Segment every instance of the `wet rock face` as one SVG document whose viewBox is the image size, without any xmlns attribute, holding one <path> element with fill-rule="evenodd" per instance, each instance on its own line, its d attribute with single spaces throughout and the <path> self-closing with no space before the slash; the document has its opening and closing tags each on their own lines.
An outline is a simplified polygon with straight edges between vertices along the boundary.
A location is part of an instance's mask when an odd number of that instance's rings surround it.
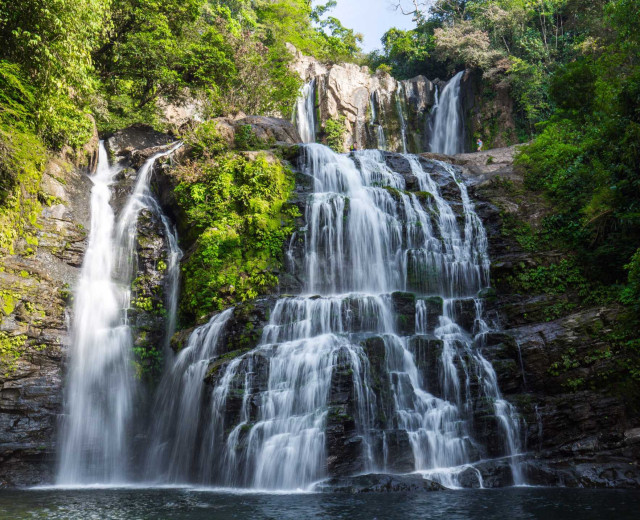
<svg viewBox="0 0 640 520">
<path fill-rule="evenodd" d="M 169 250 L 166 241 L 165 230 L 158 216 L 149 210 L 143 210 L 138 219 L 136 247 L 137 256 L 136 261 L 135 277 L 132 283 L 132 301 L 129 315 L 134 337 L 134 347 L 136 349 L 139 377 L 150 380 L 159 377 L 162 366 L 161 356 L 166 334 L 166 275 Z"/>
<path fill-rule="evenodd" d="M 355 144 L 361 149 L 370 148 L 384 148 L 394 151 L 402 151 L 403 145 L 401 136 L 403 121 L 406 126 L 407 144 L 409 151 L 417 153 L 426 150 L 428 137 L 426 133 L 428 114 L 435 102 L 435 85 L 422 75 L 406 81 L 397 81 L 388 74 L 378 72 L 373 75 L 369 68 L 347 63 L 328 65 L 323 64 L 311 57 L 305 56 L 290 45 L 290 49 L 294 57 L 293 68 L 305 82 L 316 80 L 316 95 L 317 122 L 321 135 L 327 121 L 345 118 L 346 128 L 343 144 L 345 151 Z M 379 126 L 383 129 L 385 143 L 380 142 Z"/>
<path fill-rule="evenodd" d="M 348 349 L 337 349 L 332 362 L 331 379 L 326 398 L 324 439 L 326 470 L 331 477 L 341 478 L 367 471 L 367 453 L 373 452 L 376 466 L 392 473 L 408 473 L 416 468 L 410 435 L 399 425 L 394 403 L 394 387 L 401 383 L 392 368 L 394 351 L 387 343 L 389 339 L 371 332 L 376 316 L 356 297 L 342 299 L 339 306 L 332 309 L 332 316 L 339 316 L 347 323 L 351 345 L 360 346 L 366 357 L 366 367 L 373 428 L 365 432 L 360 430 L 356 418 L 361 417 L 362 395 L 355 395 L 359 391 L 356 371 Z M 225 425 L 219 443 L 224 445 L 231 432 L 235 432 L 233 439 L 236 455 L 248 449 L 250 429 L 261 419 L 260 410 L 271 383 L 269 377 L 279 347 L 268 345 L 257 349 L 277 301 L 274 297 L 243 303 L 235 308 L 207 370 L 204 409 L 209 410 L 217 392 L 227 392 L 219 422 Z M 441 361 L 444 343 L 433 335 L 443 311 L 443 301 L 441 297 L 419 298 L 413 292 L 395 292 L 387 296 L 396 319 L 395 328 L 406 339 L 410 351 L 414 354 L 420 377 L 428 382 L 427 390 L 437 397 L 443 397 Z M 470 446 L 469 452 L 474 461 L 489 456 L 501 457 L 505 455 L 505 443 L 491 403 L 473 396 L 480 393 L 473 359 L 464 356 L 465 345 L 455 345 L 459 361 L 456 366 L 460 380 L 465 380 L 467 368 L 472 379 L 461 391 L 469 401 L 470 412 L 465 421 L 473 431 L 473 436 L 487 446 L 486 452 Z M 290 255 L 286 273 L 281 274 L 280 291 L 286 294 L 300 292 L 304 286 L 304 255 L 306 222 L 302 218 L 298 229 L 286 251 Z M 430 159 L 422 159 L 423 163 L 441 187 L 460 198 L 460 191 L 450 173 Z M 461 299 L 453 311 L 462 327 L 471 333 L 475 326 L 476 307 L 474 299 Z M 408 188 L 418 189 L 417 182 L 406 159 L 399 154 L 385 153 L 385 160 L 404 176 Z M 300 173 L 294 199 L 303 211 L 312 187 L 312 180 Z M 419 302 L 424 305 L 426 320 L 426 334 L 416 334 L 416 308 Z M 396 484 L 363 485 L 368 491 L 383 490 L 387 485 L 396 490 Z M 174 344 L 177 350 L 184 345 L 188 335 L 181 333 L 176 336 Z M 406 490 L 400 484 L 397 490 Z"/>
<path fill-rule="evenodd" d="M 170 135 L 155 131 L 152 127 L 142 124 L 137 124 L 125 129 L 117 131 L 104 142 L 111 159 L 130 159 L 134 156 L 134 152 L 156 148 L 169 144 L 174 140 Z"/>
<path fill-rule="evenodd" d="M 0 363 L 0 485 L 31 485 L 43 482 L 51 482 L 55 455 L 55 435 L 63 397 L 63 364 L 65 351 L 69 343 L 67 310 L 79 272 L 86 244 L 87 234 L 90 225 L 89 202 L 91 183 L 85 172 L 60 159 L 52 159 L 45 169 L 41 185 L 42 192 L 51 201 L 50 205 L 44 204 L 36 223 L 38 243 L 17 246 L 18 254 L 0 259 L 0 297 L 2 306 L 0 313 L 0 331 L 3 353 Z M 97 149 L 87 149 L 87 163 L 90 167 Z"/>
<path fill-rule="evenodd" d="M 519 141 L 516 130 L 514 103 L 510 93 L 509 86 L 487 84 L 480 71 L 468 71 L 464 76 L 461 83 L 461 99 L 465 122 L 465 150 L 476 150 L 476 138 L 480 137 L 484 143 L 484 149 L 495 149 L 509 146 Z"/>
<path fill-rule="evenodd" d="M 456 156 L 453 160 L 461 165 L 488 235 L 492 265 L 492 292 L 486 294 L 487 313 L 501 328 L 501 334 L 490 334 L 485 338 L 484 355 L 494 366 L 502 393 L 516 406 L 526 422 L 527 451 L 532 454 L 527 460 L 524 473 L 531 484 L 577 487 L 640 487 L 640 445 L 637 434 L 640 422 L 637 410 L 616 385 L 620 367 L 617 360 L 606 354 L 610 348 L 607 338 L 622 314 L 616 306 L 585 306 L 579 296 L 569 293 L 559 295 L 524 293 L 515 286 L 513 280 L 524 270 L 559 262 L 565 255 L 561 252 L 548 251 L 542 254 L 525 250 L 505 225 L 515 218 L 536 229 L 551 210 L 542 198 L 523 189 L 521 176 L 513 168 L 514 147 Z M 500 473 L 492 470 L 492 482 L 501 483 Z"/>
<path fill-rule="evenodd" d="M 92 184 L 86 170 L 76 169 L 58 158 L 48 164 L 40 187 L 51 204 L 44 205 L 36 223 L 38 242 L 33 253 L 1 258 L 0 295 L 2 302 L 0 333 L 3 343 L 11 346 L 12 356 L 3 361 L 0 372 L 0 485 L 31 485 L 52 482 L 54 478 L 56 434 L 63 402 L 64 365 L 71 340 L 69 334 L 74 288 L 79 276 L 90 227 L 90 197 Z M 163 310 L 165 284 L 163 266 L 166 261 L 167 246 L 164 231 L 156 214 L 143 211 L 139 220 L 136 265 L 141 269 L 132 289 L 133 300 L 130 316 L 134 332 L 135 346 L 143 350 L 161 345 L 165 327 Z M 111 201 L 116 213 L 120 212 L 135 183 L 137 165 L 173 140 L 170 136 L 154 132 L 147 127 L 137 126 L 115 133 L 106 143 L 113 158 L 122 161 L 123 169 L 116 180 Z M 97 149 L 87 149 L 89 168 L 94 166 Z M 139 364 L 142 371 L 153 370 L 146 361 Z M 97 137 L 93 142 L 97 148 Z"/>
</svg>

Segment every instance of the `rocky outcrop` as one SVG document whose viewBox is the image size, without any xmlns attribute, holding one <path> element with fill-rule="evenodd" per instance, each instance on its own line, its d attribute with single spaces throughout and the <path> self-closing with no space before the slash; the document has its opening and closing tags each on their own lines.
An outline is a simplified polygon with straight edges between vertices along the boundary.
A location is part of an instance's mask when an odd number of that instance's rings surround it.
<svg viewBox="0 0 640 520">
<path fill-rule="evenodd" d="M 261 116 L 247 116 L 241 114 L 235 117 L 221 117 L 214 120 L 219 133 L 227 142 L 230 147 L 234 148 L 238 140 L 243 139 L 247 140 L 248 135 L 240 135 L 250 129 L 254 139 L 258 139 L 262 144 L 272 146 L 293 145 L 302 141 L 297 130 L 291 122 L 280 118 Z"/>
<path fill-rule="evenodd" d="M 427 150 L 426 131 L 428 114 L 435 101 L 435 84 L 422 76 L 400 82 L 385 72 L 371 73 L 369 68 L 350 63 L 326 65 L 290 47 L 294 60 L 292 67 L 305 82 L 314 81 L 315 89 L 317 130 L 321 139 L 328 120 L 344 119 L 346 124 L 342 147 L 346 150 L 355 145 L 359 148 L 378 148 L 401 152 L 404 148 L 402 135 L 404 131 L 408 151 L 419 152 Z"/>
<path fill-rule="evenodd" d="M 125 165 L 139 167 L 144 160 L 157 151 L 175 141 L 170 135 L 156 131 L 152 127 L 142 124 L 135 124 L 125 129 L 117 131 L 105 140 L 105 146 L 110 156 L 110 161 L 124 161 Z"/>
<path fill-rule="evenodd" d="M 294 57 L 293 68 L 306 84 L 313 80 L 316 117 L 316 134 L 320 140 L 325 139 L 326 121 L 344 119 L 346 124 L 343 142 L 344 151 L 355 145 L 361 149 L 384 149 L 389 151 L 419 153 L 429 151 L 432 110 L 435 104 L 437 91 L 442 91 L 447 82 L 440 79 L 430 80 L 423 76 L 399 81 L 381 70 L 373 74 L 367 66 L 362 67 L 352 63 L 324 64 L 311 57 L 304 55 L 290 45 L 290 50 Z M 464 126 L 464 150 L 475 150 L 477 137 L 482 139 L 486 149 L 504 147 L 518 142 L 515 109 L 509 85 L 488 83 L 479 70 L 467 70 L 462 78 L 460 96 L 461 109 Z"/>
<path fill-rule="evenodd" d="M 461 100 L 465 126 L 465 150 L 476 150 L 476 139 L 480 138 L 484 144 L 484 149 L 495 149 L 510 146 L 520 141 L 516 126 L 516 115 L 510 85 L 501 83 L 493 84 L 487 81 L 479 70 L 466 71 L 462 79 L 461 86 Z"/>
</svg>

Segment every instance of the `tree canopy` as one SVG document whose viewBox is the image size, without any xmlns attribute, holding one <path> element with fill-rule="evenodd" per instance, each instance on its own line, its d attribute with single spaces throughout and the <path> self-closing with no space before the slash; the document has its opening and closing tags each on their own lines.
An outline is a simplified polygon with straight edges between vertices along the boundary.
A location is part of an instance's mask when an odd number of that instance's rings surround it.
<svg viewBox="0 0 640 520">
<path fill-rule="evenodd" d="M 17 67 L 34 92 L 33 114 L 36 130 L 49 146 L 80 145 L 88 139 L 92 127 L 86 114 L 93 114 L 102 130 L 111 130 L 136 121 L 155 122 L 158 100 L 180 101 L 194 98 L 205 104 L 210 115 L 243 111 L 257 114 L 288 113 L 299 88 L 299 81 L 286 65 L 292 59 L 284 43 L 292 43 L 306 53 L 328 61 L 350 60 L 358 54 L 361 37 L 328 15 L 336 1 L 313 7 L 310 0 L 52 0 L 44 3 L 36 0 L 12 1 L 0 0 L 0 59 Z"/>
</svg>

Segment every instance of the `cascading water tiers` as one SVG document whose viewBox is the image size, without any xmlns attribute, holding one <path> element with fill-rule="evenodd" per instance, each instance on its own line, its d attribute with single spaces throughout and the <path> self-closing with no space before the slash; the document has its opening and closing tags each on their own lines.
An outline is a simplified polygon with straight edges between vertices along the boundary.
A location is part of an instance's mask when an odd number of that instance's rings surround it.
<svg viewBox="0 0 640 520">
<path fill-rule="evenodd" d="M 453 166 L 412 156 L 362 150 L 349 156 L 336 154 L 322 145 L 312 144 L 304 146 L 299 170 L 314 182 L 306 207 L 306 226 L 298 231 L 305 285 L 300 296 L 282 296 L 272 303 L 257 346 L 230 351 L 225 345 L 236 310 L 225 311 L 192 335 L 186 348 L 178 354 L 165 380 L 154 440 L 154 459 L 164 460 L 149 473 L 166 482 L 190 482 L 261 489 L 304 489 L 323 478 L 368 472 L 421 472 L 449 487 L 459 487 L 461 474 L 467 478 L 476 461 L 503 456 L 510 460 L 514 483 L 522 483 L 517 456 L 520 451 L 519 420 L 513 407 L 502 398 L 493 368 L 483 355 L 484 338 L 492 331 L 484 318 L 480 291 L 488 285 L 487 237 L 464 185 Z"/>
</svg>

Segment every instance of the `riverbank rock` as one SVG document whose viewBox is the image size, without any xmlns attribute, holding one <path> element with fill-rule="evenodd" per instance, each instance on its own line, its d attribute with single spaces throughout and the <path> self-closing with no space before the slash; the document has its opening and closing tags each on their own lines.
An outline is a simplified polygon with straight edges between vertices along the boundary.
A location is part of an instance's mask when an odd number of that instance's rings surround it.
<svg viewBox="0 0 640 520">
<path fill-rule="evenodd" d="M 376 474 L 368 474 L 351 477 L 334 478 L 322 482 L 315 486 L 315 490 L 326 493 L 346 493 L 350 494 L 373 493 L 408 493 L 442 491 L 446 488 L 436 482 L 428 480 L 419 475 L 398 475 Z"/>
</svg>

